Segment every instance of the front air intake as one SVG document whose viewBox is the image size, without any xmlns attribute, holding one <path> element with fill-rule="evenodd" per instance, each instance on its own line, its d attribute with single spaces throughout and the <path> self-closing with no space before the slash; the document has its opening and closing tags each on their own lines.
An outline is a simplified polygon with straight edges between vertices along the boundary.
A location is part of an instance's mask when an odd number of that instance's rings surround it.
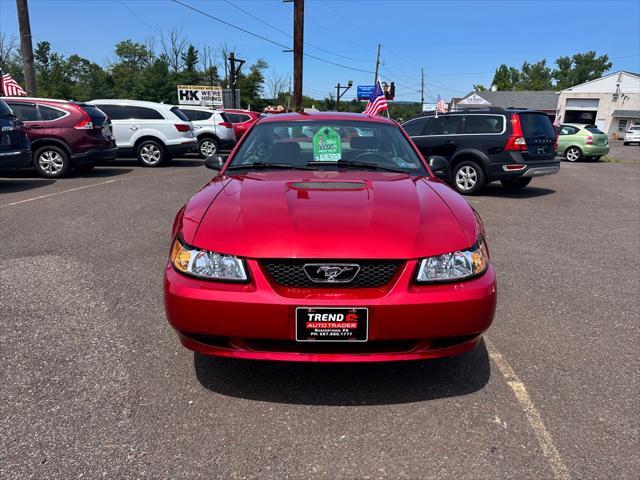
<svg viewBox="0 0 640 480">
<path fill-rule="evenodd" d="M 320 190 L 324 191 L 337 190 L 362 190 L 366 188 L 366 184 L 361 182 L 352 182 L 330 181 L 306 181 L 302 182 L 293 182 L 288 185 L 293 189 L 310 190 Z"/>
</svg>

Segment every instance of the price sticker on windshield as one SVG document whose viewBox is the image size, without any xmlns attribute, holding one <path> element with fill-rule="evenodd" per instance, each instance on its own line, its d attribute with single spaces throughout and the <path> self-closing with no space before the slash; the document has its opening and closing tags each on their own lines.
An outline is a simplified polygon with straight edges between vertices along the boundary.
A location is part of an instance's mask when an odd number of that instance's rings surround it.
<svg viewBox="0 0 640 480">
<path fill-rule="evenodd" d="M 340 135 L 334 129 L 327 127 L 323 127 L 313 136 L 313 157 L 315 161 L 325 161 L 329 162 L 333 161 L 337 161 L 341 159 L 341 142 Z"/>
</svg>

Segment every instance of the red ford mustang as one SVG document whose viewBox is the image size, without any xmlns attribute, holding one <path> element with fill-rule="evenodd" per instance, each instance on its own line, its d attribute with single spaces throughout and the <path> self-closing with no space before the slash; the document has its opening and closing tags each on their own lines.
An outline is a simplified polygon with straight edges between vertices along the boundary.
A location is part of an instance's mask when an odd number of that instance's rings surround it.
<svg viewBox="0 0 640 480">
<path fill-rule="evenodd" d="M 480 218 L 463 198 L 435 177 L 405 132 L 389 119 L 353 114 L 285 114 L 260 119 L 248 132 L 216 175 L 179 211 L 174 222 L 171 252 L 164 279 L 165 310 L 184 347 L 206 354 L 249 359 L 334 362 L 363 362 L 425 359 L 458 354 L 473 349 L 492 322 L 496 303 L 496 283 Z M 430 157 L 433 170 L 443 169 L 444 158 Z M 216 167 L 211 156 L 206 165 Z"/>
</svg>

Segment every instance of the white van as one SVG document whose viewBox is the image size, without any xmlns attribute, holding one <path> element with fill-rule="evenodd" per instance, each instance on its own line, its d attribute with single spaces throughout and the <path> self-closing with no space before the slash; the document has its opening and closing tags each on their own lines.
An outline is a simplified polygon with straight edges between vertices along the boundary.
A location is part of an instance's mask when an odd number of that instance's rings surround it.
<svg viewBox="0 0 640 480">
<path fill-rule="evenodd" d="M 87 103 L 94 105 L 107 114 L 111 121 L 119 156 L 130 156 L 135 155 L 144 166 L 155 167 L 172 158 L 197 149 L 197 142 L 192 124 L 179 108 L 172 105 L 142 101 L 111 99 L 91 100 Z"/>
</svg>

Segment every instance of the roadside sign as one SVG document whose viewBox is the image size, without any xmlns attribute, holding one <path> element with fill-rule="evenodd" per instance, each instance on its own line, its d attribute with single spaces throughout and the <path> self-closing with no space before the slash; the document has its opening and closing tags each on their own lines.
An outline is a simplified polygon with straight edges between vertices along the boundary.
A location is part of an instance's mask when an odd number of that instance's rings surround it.
<svg viewBox="0 0 640 480">
<path fill-rule="evenodd" d="M 473 94 L 465 98 L 457 103 L 457 105 L 480 105 L 482 106 L 486 105 L 490 105 L 490 103 L 480 96 L 474 93 Z"/>
<path fill-rule="evenodd" d="M 222 88 L 218 86 L 204 86 L 182 85 L 177 85 L 178 97 L 178 103 L 181 105 L 191 105 L 204 106 L 216 108 L 223 108 L 223 101 Z"/>
<path fill-rule="evenodd" d="M 373 85 L 368 85 L 366 86 L 357 86 L 357 99 L 360 100 L 369 100 L 371 96 L 373 93 L 375 86 Z"/>
</svg>

